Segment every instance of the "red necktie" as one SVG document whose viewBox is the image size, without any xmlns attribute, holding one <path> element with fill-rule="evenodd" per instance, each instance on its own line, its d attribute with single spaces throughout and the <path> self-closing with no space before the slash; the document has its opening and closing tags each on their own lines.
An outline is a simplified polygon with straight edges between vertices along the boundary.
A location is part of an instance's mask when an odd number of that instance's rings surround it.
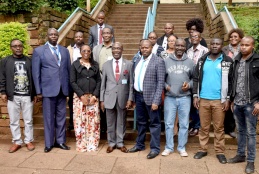
<svg viewBox="0 0 259 174">
<path fill-rule="evenodd" d="M 118 62 L 120 61 L 116 60 L 115 62 L 116 62 L 115 74 L 116 80 L 117 82 L 119 79 L 120 75 L 119 70 L 119 66 Z"/>
<path fill-rule="evenodd" d="M 102 33 L 102 26 L 98 27 L 100 28 L 99 31 L 99 44 L 102 44 L 102 38 L 103 40 Z"/>
</svg>

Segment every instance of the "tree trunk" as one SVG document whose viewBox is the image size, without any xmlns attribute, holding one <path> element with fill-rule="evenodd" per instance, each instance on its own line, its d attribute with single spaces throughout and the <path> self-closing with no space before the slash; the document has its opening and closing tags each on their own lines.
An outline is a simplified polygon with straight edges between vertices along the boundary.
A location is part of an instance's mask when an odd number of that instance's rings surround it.
<svg viewBox="0 0 259 174">
<path fill-rule="evenodd" d="M 232 0 L 228 0 L 228 5 L 231 6 L 232 6 Z"/>
</svg>

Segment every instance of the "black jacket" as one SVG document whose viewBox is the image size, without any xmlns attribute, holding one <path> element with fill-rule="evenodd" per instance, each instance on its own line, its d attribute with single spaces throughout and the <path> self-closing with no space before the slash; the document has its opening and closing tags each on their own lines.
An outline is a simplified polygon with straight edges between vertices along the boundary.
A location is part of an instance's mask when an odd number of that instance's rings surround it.
<svg viewBox="0 0 259 174">
<path fill-rule="evenodd" d="M 245 72 L 245 89 L 246 93 L 245 93 L 249 103 L 255 103 L 259 102 L 259 86 L 258 88 L 259 80 L 259 56 L 258 54 L 254 52 L 252 56 L 247 60 L 246 59 Z M 234 71 L 233 78 L 233 85 L 231 97 L 231 101 L 233 101 L 236 93 L 236 86 L 238 75 L 238 70 L 240 61 L 242 57 L 241 53 L 239 53 L 234 60 L 234 66 L 233 73 Z"/>
<path fill-rule="evenodd" d="M 79 60 L 82 58 L 80 58 L 73 62 L 73 63 L 71 67 L 70 76 L 70 82 L 73 89 L 79 98 L 80 97 L 85 94 L 92 94 L 98 98 L 100 94 L 101 80 L 100 74 L 99 67 L 98 63 L 95 61 L 93 61 L 91 67 L 88 69 L 82 65 L 81 64 Z"/>
<path fill-rule="evenodd" d="M 15 60 L 12 55 L 10 55 L 1 60 L 0 65 L 0 93 L 2 94 L 6 94 L 8 99 L 8 100 L 13 101 L 14 91 L 14 60 Z M 25 56 L 24 57 L 26 60 L 26 65 L 28 76 L 29 84 L 29 92 L 31 97 L 31 101 L 33 101 L 33 97 L 36 96 L 35 88 L 34 85 L 32 77 L 32 69 L 31 60 L 29 57 Z"/>
<path fill-rule="evenodd" d="M 220 96 L 225 98 L 221 98 L 221 100 L 223 103 L 225 100 L 230 98 L 232 86 L 232 82 L 233 66 L 233 62 L 231 58 L 227 56 L 222 52 L 223 56 L 223 59 L 221 63 L 221 69 L 223 75 L 223 72 L 223 71 L 228 73 L 226 79 L 222 74 L 222 87 L 221 87 L 225 93 Z M 199 59 L 197 64 L 195 68 L 194 76 L 193 81 L 193 97 L 199 97 L 199 93 L 201 89 L 202 85 L 203 75 L 203 70 L 204 64 L 207 58 L 207 56 L 211 54 L 209 51 L 208 53 L 204 55 Z M 228 82 L 225 86 L 223 82 L 224 81 L 227 80 Z"/>
</svg>

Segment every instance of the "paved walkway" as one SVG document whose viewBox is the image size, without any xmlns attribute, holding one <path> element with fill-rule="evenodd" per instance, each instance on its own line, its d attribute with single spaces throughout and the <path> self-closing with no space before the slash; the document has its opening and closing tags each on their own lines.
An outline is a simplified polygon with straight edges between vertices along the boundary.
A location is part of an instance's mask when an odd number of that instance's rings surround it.
<svg viewBox="0 0 259 174">
<path fill-rule="evenodd" d="M 144 151 L 126 154 L 116 150 L 109 154 L 106 153 L 107 143 L 104 139 L 100 143 L 100 147 L 98 152 L 82 153 L 76 152 L 75 147 L 75 142 L 74 138 L 68 138 L 67 145 L 71 146 L 71 150 L 67 151 L 55 148 L 49 153 L 43 153 L 44 145 L 44 141 L 43 137 L 36 137 L 35 140 L 36 149 L 31 152 L 27 150 L 25 146 L 24 146 L 18 151 L 12 154 L 8 153 L 8 150 L 11 144 L 10 139 L 11 139 L 10 135 L 0 135 L 0 174 L 98 174 L 171 174 L 243 174 L 246 163 L 232 164 L 220 164 L 217 160 L 213 148 L 213 144 L 210 144 L 208 156 L 198 160 L 193 159 L 194 154 L 198 148 L 198 144 L 194 143 L 187 144 L 187 150 L 189 157 L 183 158 L 176 152 L 167 157 L 164 157 L 160 155 L 154 159 L 149 160 L 145 157 L 149 152 L 149 147 Z M 236 151 L 236 145 L 226 145 L 226 157 L 229 158 L 234 156 Z M 257 145 L 256 174 L 259 174 L 259 143 Z M 125 142 L 126 147 L 129 148 L 133 146 L 134 142 Z M 164 147 L 164 143 L 161 143 L 162 150 Z"/>
</svg>

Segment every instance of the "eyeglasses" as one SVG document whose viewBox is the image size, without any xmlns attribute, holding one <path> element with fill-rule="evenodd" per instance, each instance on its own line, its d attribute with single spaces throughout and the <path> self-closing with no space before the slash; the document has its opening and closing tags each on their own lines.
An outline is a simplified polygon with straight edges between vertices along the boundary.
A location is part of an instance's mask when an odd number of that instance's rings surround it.
<svg viewBox="0 0 259 174">
<path fill-rule="evenodd" d="M 197 36 L 191 36 L 191 38 L 195 38 L 193 39 L 198 38 L 199 38 L 199 36 L 195 35 Z"/>
<path fill-rule="evenodd" d="M 157 37 L 148 37 L 148 39 L 152 39 L 153 40 L 157 39 Z"/>
<path fill-rule="evenodd" d="M 16 49 L 19 48 L 23 48 L 23 45 L 12 45 L 11 47 Z"/>
</svg>

